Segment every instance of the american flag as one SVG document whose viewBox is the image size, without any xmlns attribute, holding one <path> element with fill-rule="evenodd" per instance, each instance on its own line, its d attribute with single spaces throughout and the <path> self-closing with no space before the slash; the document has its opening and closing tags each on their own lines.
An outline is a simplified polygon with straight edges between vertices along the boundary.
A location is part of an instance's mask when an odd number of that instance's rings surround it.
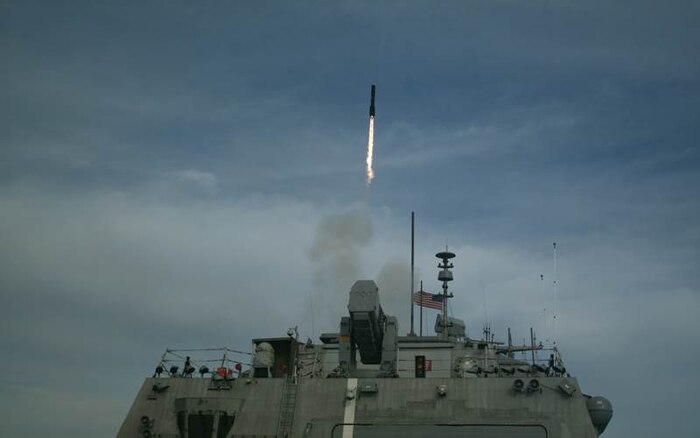
<svg viewBox="0 0 700 438">
<path fill-rule="evenodd" d="M 420 306 L 434 309 L 438 310 L 442 310 L 443 306 L 444 298 L 442 294 L 433 294 L 426 292 L 414 292 L 414 302 Z"/>
</svg>

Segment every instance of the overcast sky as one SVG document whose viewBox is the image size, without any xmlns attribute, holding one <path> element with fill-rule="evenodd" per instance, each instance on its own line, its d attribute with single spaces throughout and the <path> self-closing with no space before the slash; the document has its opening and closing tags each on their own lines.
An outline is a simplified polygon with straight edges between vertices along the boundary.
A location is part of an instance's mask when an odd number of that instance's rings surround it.
<svg viewBox="0 0 700 438">
<path fill-rule="evenodd" d="M 569 369 L 588 394 L 609 397 L 616 411 L 605 437 L 700 437 L 700 424 L 695 418 L 700 390 L 700 218 L 700 7 L 694 1 L 534 1 L 272 2 L 152 2 L 4 1 L 0 6 L 0 318 L 3 373 L 0 379 L 0 436 L 114 437 L 144 377 L 151 374 L 165 348 L 223 346 L 247 350 L 252 337 L 279 336 L 297 324 L 302 338 L 336 330 L 353 280 L 366 277 L 378 281 L 385 311 L 398 317 L 402 334 L 409 330 L 410 211 L 417 212 L 417 269 L 426 289 L 438 291 L 434 254 L 446 244 L 456 253 L 451 312 L 466 321 L 469 334 L 478 338 L 485 320 L 502 341 L 509 326 L 520 343 L 534 326 L 543 342 L 556 339 Z M 364 169 L 370 86 L 377 84 L 374 182 L 367 188 Z M 558 245 L 558 289 L 555 299 L 552 242 Z"/>
</svg>

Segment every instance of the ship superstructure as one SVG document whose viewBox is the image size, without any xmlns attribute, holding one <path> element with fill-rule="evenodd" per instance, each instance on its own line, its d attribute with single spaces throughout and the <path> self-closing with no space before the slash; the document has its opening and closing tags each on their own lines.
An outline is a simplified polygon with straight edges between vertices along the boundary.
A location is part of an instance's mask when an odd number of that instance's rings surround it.
<svg viewBox="0 0 700 438">
<path fill-rule="evenodd" d="M 448 282 L 453 280 L 451 259 L 456 255 L 445 250 L 435 255 L 440 259 L 438 280 L 443 283 L 442 312 L 435 320 L 435 336 L 400 335 L 396 318 L 383 313 L 378 286 L 371 280 L 358 280 L 349 291 L 348 315 L 340 318 L 338 331 L 320 335 L 320 343 L 300 342 L 295 327 L 282 337 L 253 339 L 250 353 L 228 349 L 169 350 L 162 356 L 153 375 L 145 380 L 118 434 L 118 438 L 146 437 L 181 438 L 278 437 L 371 437 L 592 438 L 602 433 L 612 416 L 612 407 L 606 398 L 586 396 L 565 367 L 558 350 L 552 348 L 547 359 L 539 362 L 533 352 L 544 349 L 541 345 L 514 345 L 495 341 L 487 328 L 481 340 L 467 337 L 464 321 L 447 316 Z M 531 352 L 531 359 L 516 358 L 516 352 Z M 211 358 L 191 359 L 197 355 Z"/>
</svg>

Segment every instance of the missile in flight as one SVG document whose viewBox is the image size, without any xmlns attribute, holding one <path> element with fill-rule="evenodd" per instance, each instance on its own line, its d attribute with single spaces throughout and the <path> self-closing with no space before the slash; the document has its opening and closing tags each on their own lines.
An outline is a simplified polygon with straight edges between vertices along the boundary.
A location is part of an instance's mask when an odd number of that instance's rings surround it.
<svg viewBox="0 0 700 438">
<path fill-rule="evenodd" d="M 369 111 L 369 116 L 374 118 L 375 114 L 375 91 L 376 87 L 373 83 L 371 86 L 371 101 Z"/>
</svg>

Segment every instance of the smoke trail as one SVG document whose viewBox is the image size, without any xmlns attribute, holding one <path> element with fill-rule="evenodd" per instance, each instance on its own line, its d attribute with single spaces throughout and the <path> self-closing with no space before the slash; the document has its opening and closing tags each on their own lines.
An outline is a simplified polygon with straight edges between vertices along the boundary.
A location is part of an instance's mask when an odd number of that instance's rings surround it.
<svg viewBox="0 0 700 438">
<path fill-rule="evenodd" d="M 360 278 L 362 267 L 361 251 L 370 244 L 373 234 L 373 227 L 371 218 L 365 210 L 359 208 L 347 212 L 328 216 L 321 219 L 317 226 L 313 243 L 307 253 L 308 259 L 315 264 L 314 292 L 313 296 L 315 312 L 319 318 L 316 325 L 326 328 L 337 326 L 337 320 L 334 315 L 347 304 L 348 293 L 353 283 Z"/>
<path fill-rule="evenodd" d="M 339 287 L 341 291 L 349 291 L 350 287 L 360 274 L 361 263 L 360 250 L 368 245 L 372 239 L 373 229 L 371 218 L 365 210 L 355 209 L 350 211 L 325 217 L 318 223 L 313 243 L 307 254 L 310 260 L 316 264 L 316 270 L 315 281 L 317 285 Z"/>
<path fill-rule="evenodd" d="M 371 182 L 374 177 L 374 173 L 372 168 L 373 162 L 374 136 L 374 117 L 370 115 L 367 153 L 366 161 L 367 169 L 367 186 L 369 186 Z"/>
<path fill-rule="evenodd" d="M 410 263 L 394 260 L 384 264 L 374 279 L 379 287 L 380 299 L 383 310 L 388 314 L 398 318 L 400 327 L 410 328 L 409 310 L 410 304 L 408 292 L 411 288 L 410 275 L 411 274 Z"/>
</svg>

